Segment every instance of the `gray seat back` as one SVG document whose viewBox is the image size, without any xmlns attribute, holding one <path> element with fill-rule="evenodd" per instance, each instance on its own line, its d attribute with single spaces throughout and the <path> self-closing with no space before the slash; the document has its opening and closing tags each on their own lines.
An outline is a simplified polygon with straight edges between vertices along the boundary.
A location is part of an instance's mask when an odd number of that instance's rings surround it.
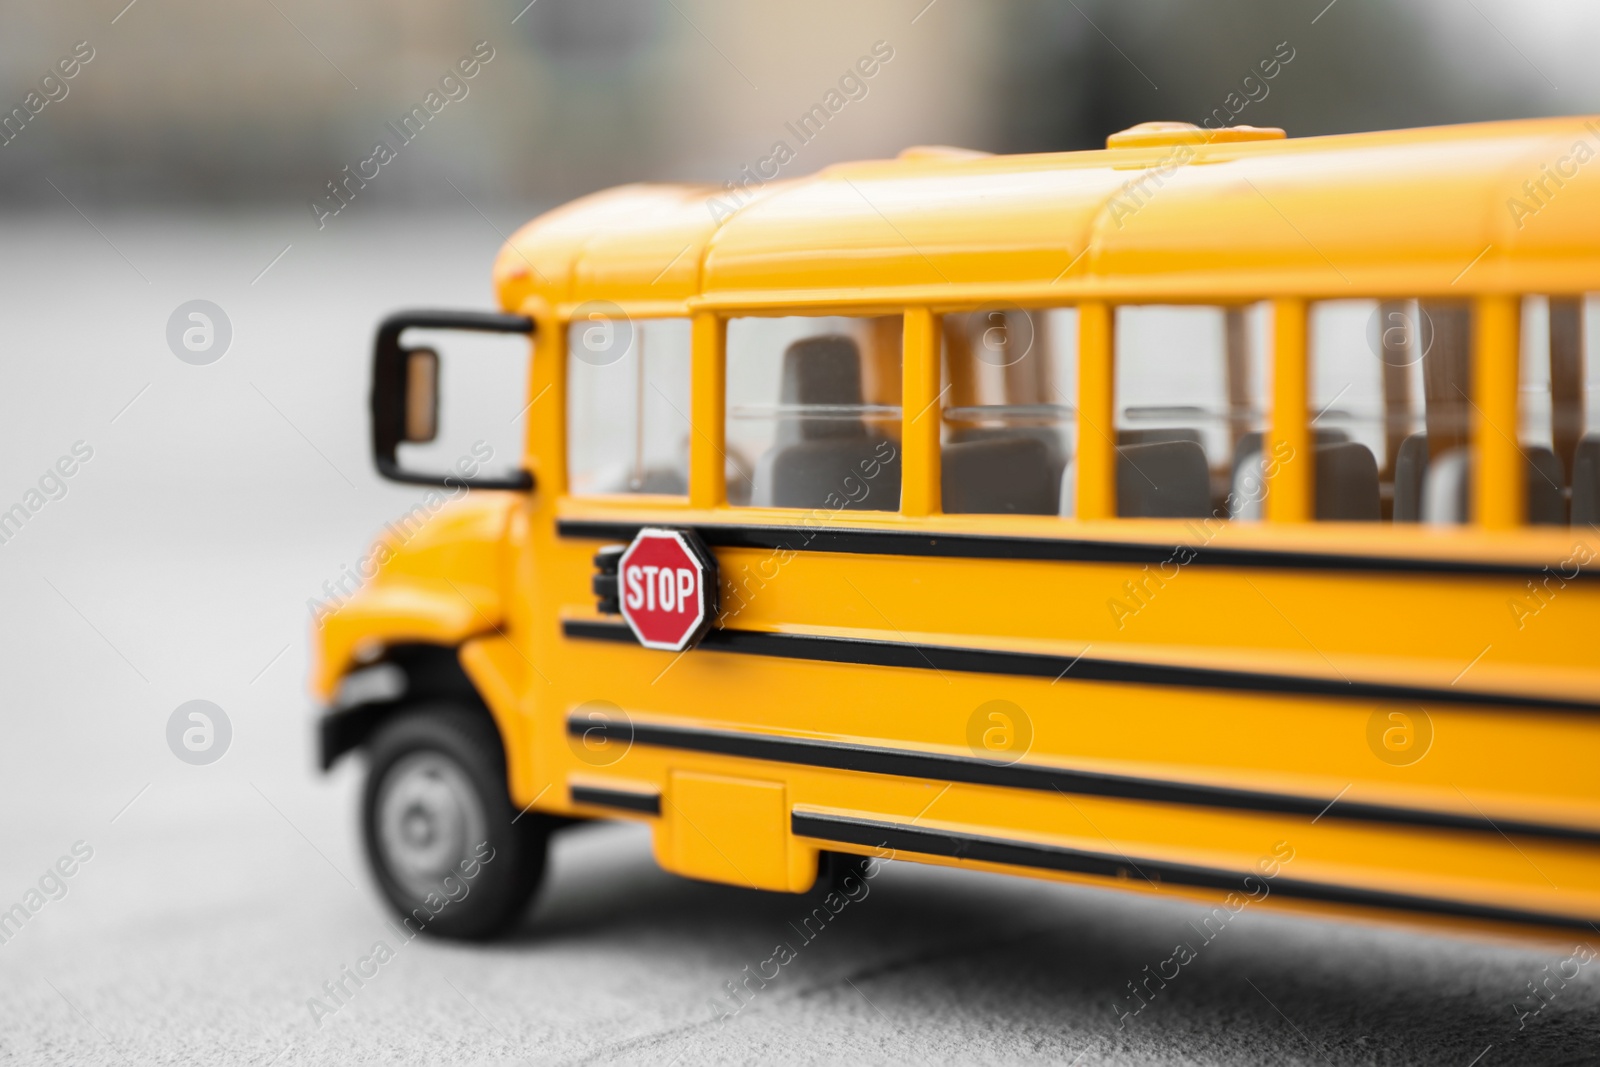
<svg viewBox="0 0 1600 1067">
<path fill-rule="evenodd" d="M 1435 524 L 1462 524 L 1471 521 L 1473 453 L 1470 448 L 1454 448 L 1427 466 L 1423 490 L 1422 521 Z M 1550 449 L 1538 445 L 1523 448 L 1526 520 L 1531 525 L 1563 525 L 1566 521 L 1566 503 L 1561 487 L 1564 474 L 1560 461 Z"/>
<path fill-rule="evenodd" d="M 1370 450 L 1358 442 L 1320 443 L 1316 449 L 1315 492 L 1315 519 L 1322 521 L 1377 521 L 1381 519 L 1380 484 L 1376 462 Z M 1259 521 L 1263 516 L 1266 491 L 1266 469 L 1260 450 L 1236 460 L 1228 505 L 1230 518 L 1246 521 Z"/>
<path fill-rule="evenodd" d="M 801 339 L 790 344 L 783 354 L 779 402 L 785 407 L 859 407 L 863 401 L 860 353 L 854 339 L 841 335 L 826 335 Z M 776 437 L 777 446 L 828 438 L 865 436 L 868 430 L 858 413 L 831 417 L 822 414 L 800 413 L 779 416 Z"/>
<path fill-rule="evenodd" d="M 1036 440 L 1044 445 L 1051 460 L 1059 466 L 1064 466 L 1068 450 L 1063 441 L 1063 434 L 1051 426 L 1009 425 L 968 427 L 954 429 L 947 438 L 947 444 L 1022 438 Z"/>
<path fill-rule="evenodd" d="M 890 511 L 899 509 L 901 484 L 899 446 L 886 438 L 868 435 L 805 441 L 769 451 L 758 466 L 753 504 L 779 507 Z"/>
<path fill-rule="evenodd" d="M 1600 434 L 1591 434 L 1581 439 L 1575 452 L 1571 502 L 1571 521 L 1573 525 L 1585 524 L 1589 525 L 1600 524 Z"/>
<path fill-rule="evenodd" d="M 1264 458 L 1259 448 L 1260 434 L 1253 434 L 1258 446 L 1255 451 L 1237 456 L 1234 463 L 1230 494 L 1227 501 L 1229 518 L 1242 521 L 1260 521 L 1263 516 L 1266 487 L 1266 474 Z"/>
<path fill-rule="evenodd" d="M 1122 429 L 1116 430 L 1116 438 L 1118 446 L 1188 441 L 1200 446 L 1204 443 L 1201 432 L 1197 429 L 1178 427 L 1176 428 Z"/>
<path fill-rule="evenodd" d="M 860 354 L 854 339 L 839 334 L 796 340 L 783 353 L 779 402 L 788 412 L 778 417 L 775 444 L 758 459 L 750 502 L 758 506 L 866 510 L 897 510 L 900 496 L 899 446 L 880 435 L 870 433 L 859 414 L 848 410 L 862 405 Z M 791 409 L 821 407 L 821 413 Z"/>
<path fill-rule="evenodd" d="M 1260 456 L 1264 449 L 1264 433 L 1260 431 L 1247 431 L 1241 434 L 1234 448 L 1233 460 L 1231 467 L 1231 483 L 1238 487 L 1241 479 L 1241 468 L 1247 460 L 1256 463 L 1260 463 Z M 1350 436 L 1343 430 L 1315 428 L 1313 439 L 1317 446 L 1347 442 Z"/>
<path fill-rule="evenodd" d="M 1354 442 L 1319 444 L 1316 449 L 1315 490 L 1315 518 L 1321 521 L 1379 521 L 1381 517 L 1380 486 L 1378 469 L 1374 455 L 1366 446 Z"/>
<path fill-rule="evenodd" d="M 942 510 L 950 514 L 1057 514 L 1063 463 L 1059 452 L 1036 435 L 1012 435 L 962 440 L 945 445 L 941 452 Z"/>
<path fill-rule="evenodd" d="M 1231 467 L 1230 483 L 1237 494 L 1242 478 L 1249 479 L 1247 463 L 1259 467 L 1264 445 L 1264 434 L 1260 431 L 1248 431 L 1240 435 L 1235 447 Z M 1230 515 L 1236 506 L 1230 501 Z M 1243 467 L 1244 475 L 1240 474 Z"/>
<path fill-rule="evenodd" d="M 1527 463 L 1525 474 L 1527 502 L 1527 522 L 1532 525 L 1563 525 L 1567 522 L 1565 497 L 1563 492 L 1564 474 L 1560 460 L 1551 449 L 1540 446 L 1523 448 Z"/>
<path fill-rule="evenodd" d="M 1457 525 L 1469 521 L 1471 510 L 1470 488 L 1471 478 L 1471 455 L 1468 449 L 1459 447 L 1451 449 L 1427 464 L 1422 482 L 1421 505 L 1421 521 L 1433 525 Z"/>
<path fill-rule="evenodd" d="M 1398 522 L 1417 522 L 1421 521 L 1423 483 L 1428 461 L 1427 435 L 1418 431 L 1403 439 L 1396 456 L 1394 470 L 1393 521 Z"/>
<path fill-rule="evenodd" d="M 1146 517 L 1179 518 L 1205 517 L 1211 513 L 1209 470 L 1203 448 L 1192 440 L 1172 440 L 1121 446 L 1118 450 L 1116 491 L 1119 517 Z"/>
</svg>

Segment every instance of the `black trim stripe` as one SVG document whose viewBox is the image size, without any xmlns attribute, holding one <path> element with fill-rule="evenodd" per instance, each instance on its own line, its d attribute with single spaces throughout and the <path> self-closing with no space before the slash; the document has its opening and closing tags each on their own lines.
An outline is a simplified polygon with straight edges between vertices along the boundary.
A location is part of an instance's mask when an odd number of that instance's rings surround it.
<svg viewBox="0 0 1600 1067">
<path fill-rule="evenodd" d="M 705 524 L 693 526 L 706 544 L 714 548 L 746 548 L 921 557 L 1158 565 L 1171 559 L 1175 544 L 1097 541 L 1060 538 L 959 534 L 935 534 L 896 530 L 753 524 Z M 1541 565 L 1387 556 L 1363 556 L 1290 550 L 1217 547 L 1204 544 L 1203 530 L 1186 546 L 1194 558 L 1184 566 L 1210 566 L 1259 569 L 1455 576 L 1537 578 L 1547 573 Z M 557 522 L 557 534 L 564 538 L 630 542 L 643 524 L 564 519 Z M 1600 567 L 1581 568 L 1570 580 L 1600 578 Z"/>
<path fill-rule="evenodd" d="M 569 791 L 572 803 L 624 810 L 659 816 L 661 805 L 660 793 L 614 789 L 574 783 L 569 783 Z"/>
<path fill-rule="evenodd" d="M 1280 876 L 1270 879 L 1255 874 L 1097 853 L 1041 843 L 963 833 L 828 814 L 793 811 L 790 828 L 795 835 L 822 841 L 1012 866 L 1124 879 L 1143 877 L 1160 884 L 1251 893 L 1248 878 L 1269 887 L 1269 894 L 1314 901 L 1498 922 L 1593 931 L 1596 925 L 1582 918 L 1292 879 Z"/>
<path fill-rule="evenodd" d="M 1060 679 L 1069 673 L 1076 680 L 1403 703 L 1588 712 L 1600 712 L 1600 702 L 1494 693 L 1464 689 L 1414 686 L 1125 661 L 1002 650 L 981 649 L 831 636 L 712 628 L 698 647 L 706 650 L 834 663 Z M 637 643 L 625 622 L 568 619 L 562 622 L 565 637 Z"/>
<path fill-rule="evenodd" d="M 757 733 L 626 722 L 602 723 L 575 716 L 568 719 L 567 732 L 574 737 L 597 731 L 603 736 L 648 746 L 820 768 L 949 782 L 1295 816 L 1473 832 L 1600 842 L 1600 830 L 1561 826 L 1356 802 L 1330 802 L 1321 798 L 1152 779 L 1020 762 L 1008 763 L 971 757 Z"/>
</svg>

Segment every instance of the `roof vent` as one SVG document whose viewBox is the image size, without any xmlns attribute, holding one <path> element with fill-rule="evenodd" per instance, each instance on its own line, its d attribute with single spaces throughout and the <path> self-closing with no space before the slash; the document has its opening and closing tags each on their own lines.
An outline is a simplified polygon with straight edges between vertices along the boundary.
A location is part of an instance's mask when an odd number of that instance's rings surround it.
<svg viewBox="0 0 1600 1067">
<path fill-rule="evenodd" d="M 985 158 L 992 156 L 990 152 L 943 145 L 919 145 L 905 148 L 898 154 L 897 159 L 916 161 L 962 160 Z"/>
<path fill-rule="evenodd" d="M 1208 129 L 1187 122 L 1145 122 L 1107 137 L 1107 148 L 1139 148 L 1189 144 L 1196 145 L 1284 139 L 1286 135 L 1282 128 L 1267 128 L 1245 125 Z"/>
</svg>

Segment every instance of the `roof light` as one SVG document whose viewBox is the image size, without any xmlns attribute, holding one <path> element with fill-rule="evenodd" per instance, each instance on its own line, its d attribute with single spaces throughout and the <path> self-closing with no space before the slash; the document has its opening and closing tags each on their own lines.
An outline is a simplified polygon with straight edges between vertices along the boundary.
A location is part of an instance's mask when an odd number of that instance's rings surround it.
<svg viewBox="0 0 1600 1067">
<path fill-rule="evenodd" d="M 896 157 L 901 160 L 931 161 L 936 160 L 962 160 L 992 157 L 990 152 L 943 145 L 918 145 L 905 148 Z"/>
<path fill-rule="evenodd" d="M 1189 144 L 1196 145 L 1284 139 L 1287 135 L 1282 128 L 1267 128 L 1243 125 L 1213 129 L 1206 129 L 1191 123 L 1158 121 L 1142 123 L 1107 137 L 1107 148 L 1134 148 Z"/>
</svg>

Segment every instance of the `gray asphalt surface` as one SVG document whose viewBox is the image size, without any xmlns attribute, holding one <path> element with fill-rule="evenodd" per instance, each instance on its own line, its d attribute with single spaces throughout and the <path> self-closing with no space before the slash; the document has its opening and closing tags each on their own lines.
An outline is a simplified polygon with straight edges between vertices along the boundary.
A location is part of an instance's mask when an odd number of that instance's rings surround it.
<svg viewBox="0 0 1600 1067">
<path fill-rule="evenodd" d="M 1141 1011 L 1119 1025 L 1113 1006 L 1190 932 L 1193 904 L 893 863 L 811 943 L 792 928 L 811 906 L 802 899 L 690 882 L 657 870 L 640 827 L 602 823 L 560 837 L 547 890 L 514 938 L 482 948 L 396 938 L 363 869 L 355 826 L 358 766 L 323 777 L 312 769 L 306 601 L 417 495 L 377 481 L 366 458 L 365 381 L 370 328 L 385 310 L 408 305 L 487 306 L 489 258 L 527 211 L 489 211 L 484 218 L 351 218 L 319 234 L 306 219 L 94 218 L 98 231 L 76 215 L 7 224 L 0 246 L 5 342 L 0 361 L 0 509 L 16 501 L 79 439 L 95 454 L 0 552 L 0 658 L 5 696 L 0 751 L 0 909 L 22 901 L 61 856 L 93 851 L 0 949 L 0 1060 L 19 1063 L 124 1064 L 920 1062 L 1469 1064 L 1586 1063 L 1600 1058 L 1600 969 L 1590 964 L 1521 1028 L 1513 1006 L 1565 953 L 1245 911 Z M 163 339 L 170 311 L 196 296 L 218 302 L 233 322 L 233 347 L 211 367 L 180 364 Z M 165 741 L 169 715 L 192 698 L 224 707 L 234 731 L 226 756 L 208 767 L 180 763 Z M 318 1018 L 307 1004 L 383 940 L 394 955 L 330 1017 Z M 785 941 L 797 956 L 735 1013 L 724 986 L 767 959 Z"/>
</svg>

